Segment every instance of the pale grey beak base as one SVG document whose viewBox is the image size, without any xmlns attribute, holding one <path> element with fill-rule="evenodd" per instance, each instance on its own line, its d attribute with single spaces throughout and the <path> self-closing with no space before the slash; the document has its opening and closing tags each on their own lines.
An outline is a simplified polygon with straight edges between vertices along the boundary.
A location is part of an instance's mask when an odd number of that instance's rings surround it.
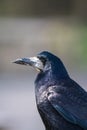
<svg viewBox="0 0 87 130">
<path fill-rule="evenodd" d="M 43 70 L 43 64 L 39 58 L 35 57 L 31 57 L 29 58 L 23 58 L 17 59 L 14 61 L 12 62 L 14 63 L 22 65 L 29 65 L 35 68 L 41 70 L 39 71 Z"/>
</svg>

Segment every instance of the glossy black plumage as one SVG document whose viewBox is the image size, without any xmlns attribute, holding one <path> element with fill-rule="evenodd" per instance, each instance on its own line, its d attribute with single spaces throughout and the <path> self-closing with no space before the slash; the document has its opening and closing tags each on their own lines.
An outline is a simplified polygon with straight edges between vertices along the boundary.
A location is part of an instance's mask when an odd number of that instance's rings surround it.
<svg viewBox="0 0 87 130">
<path fill-rule="evenodd" d="M 87 93 L 75 82 L 71 79 L 70 78 L 61 60 L 52 54 L 48 52 L 43 52 L 39 54 L 40 57 L 44 57 L 47 58 L 47 62 L 45 65 L 46 67 L 47 65 L 49 69 L 44 69 L 43 72 L 39 73 L 35 82 L 36 86 L 36 97 L 37 107 L 43 121 L 47 130 L 80 130 L 87 129 Z M 52 65 L 49 67 L 48 63 Z"/>
<path fill-rule="evenodd" d="M 71 79 L 68 73 L 61 60 L 56 56 L 49 52 L 45 51 L 38 54 L 37 56 L 38 57 L 17 59 L 14 63 L 32 66 L 38 70 L 39 70 L 39 73 L 35 81 L 35 91 L 36 101 L 37 107 L 43 122 L 46 130 L 87 130 L 87 92 L 74 81 Z"/>
</svg>

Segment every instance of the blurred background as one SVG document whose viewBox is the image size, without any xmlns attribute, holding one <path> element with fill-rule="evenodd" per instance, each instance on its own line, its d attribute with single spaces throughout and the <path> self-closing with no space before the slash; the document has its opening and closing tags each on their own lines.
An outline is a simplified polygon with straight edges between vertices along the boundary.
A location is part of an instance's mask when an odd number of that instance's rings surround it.
<svg viewBox="0 0 87 130">
<path fill-rule="evenodd" d="M 34 89 L 34 82 L 37 72 L 33 69 L 29 67 L 23 66 L 19 66 L 11 62 L 17 58 L 34 56 L 39 52 L 46 50 L 50 51 L 60 57 L 63 61 L 71 77 L 87 90 L 87 32 L 87 0 L 0 0 L 0 130 L 45 130 L 42 122 L 37 111 L 35 100 Z"/>
</svg>

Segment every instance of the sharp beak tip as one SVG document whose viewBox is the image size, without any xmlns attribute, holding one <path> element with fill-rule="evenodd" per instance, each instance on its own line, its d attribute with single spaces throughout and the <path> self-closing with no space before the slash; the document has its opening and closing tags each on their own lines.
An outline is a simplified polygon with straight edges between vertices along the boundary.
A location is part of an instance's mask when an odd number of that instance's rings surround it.
<svg viewBox="0 0 87 130">
<path fill-rule="evenodd" d="M 16 61 L 11 61 L 11 63 L 16 63 Z"/>
<path fill-rule="evenodd" d="M 11 62 L 13 63 L 20 64 L 22 60 L 23 59 L 17 59 L 13 61 Z"/>
</svg>

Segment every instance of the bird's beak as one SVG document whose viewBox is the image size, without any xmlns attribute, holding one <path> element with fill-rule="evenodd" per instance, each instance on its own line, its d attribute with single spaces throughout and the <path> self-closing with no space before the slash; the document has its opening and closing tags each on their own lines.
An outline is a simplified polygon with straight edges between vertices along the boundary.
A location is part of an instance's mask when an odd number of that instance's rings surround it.
<svg viewBox="0 0 87 130">
<path fill-rule="evenodd" d="M 42 71 L 43 69 L 43 64 L 39 58 L 35 57 L 31 57 L 29 58 L 23 58 L 17 59 L 14 61 L 12 62 L 14 63 L 22 65 L 29 65 L 33 67 L 39 71 Z"/>
</svg>

